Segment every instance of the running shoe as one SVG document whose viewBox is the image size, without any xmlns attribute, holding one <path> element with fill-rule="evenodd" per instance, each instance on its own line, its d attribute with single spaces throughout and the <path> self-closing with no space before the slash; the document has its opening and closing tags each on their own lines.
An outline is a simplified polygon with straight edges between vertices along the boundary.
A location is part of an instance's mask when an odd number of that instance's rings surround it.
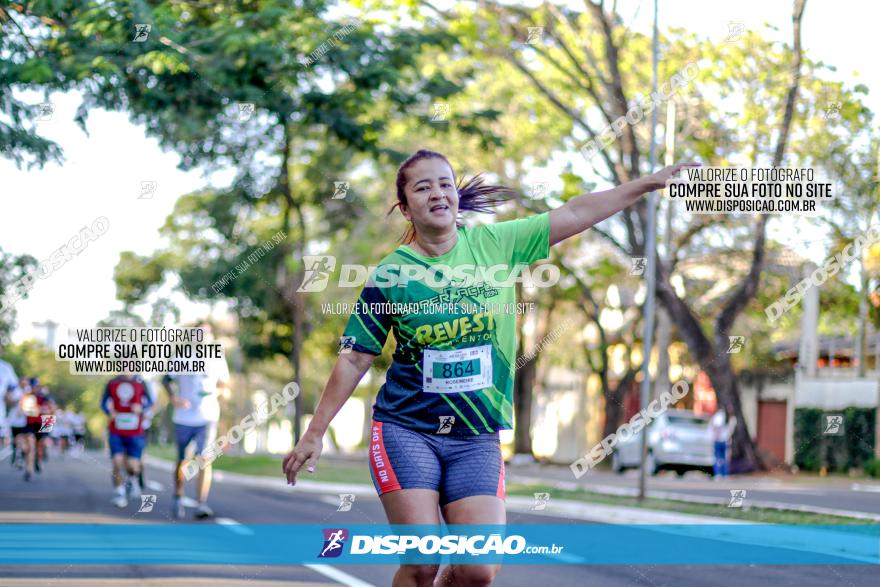
<svg viewBox="0 0 880 587">
<path fill-rule="evenodd" d="M 212 509 L 205 503 L 200 503 L 197 508 L 195 515 L 196 518 L 200 519 L 204 519 L 208 518 L 213 517 L 214 514 Z"/>
<path fill-rule="evenodd" d="M 177 519 L 184 519 L 186 514 L 184 506 L 180 497 L 175 497 L 173 501 L 172 512 L 172 516 Z"/>
<path fill-rule="evenodd" d="M 117 488 L 116 493 L 112 500 L 113 505 L 119 508 L 123 508 L 127 506 L 128 502 L 124 488 L 120 487 L 121 488 Z"/>
<path fill-rule="evenodd" d="M 140 484 L 137 480 L 132 480 L 130 479 L 126 487 L 128 499 L 140 498 L 142 494 L 142 488 Z"/>
</svg>

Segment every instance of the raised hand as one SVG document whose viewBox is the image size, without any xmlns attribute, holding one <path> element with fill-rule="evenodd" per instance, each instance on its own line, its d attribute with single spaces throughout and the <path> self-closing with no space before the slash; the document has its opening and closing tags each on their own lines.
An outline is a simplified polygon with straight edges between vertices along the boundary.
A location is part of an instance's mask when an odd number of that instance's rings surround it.
<svg viewBox="0 0 880 587">
<path fill-rule="evenodd" d="M 681 169 L 688 167 L 700 167 L 702 164 L 695 162 L 682 162 L 664 168 L 650 175 L 643 177 L 645 191 L 649 192 L 665 188 L 669 180 L 674 178 Z"/>
</svg>

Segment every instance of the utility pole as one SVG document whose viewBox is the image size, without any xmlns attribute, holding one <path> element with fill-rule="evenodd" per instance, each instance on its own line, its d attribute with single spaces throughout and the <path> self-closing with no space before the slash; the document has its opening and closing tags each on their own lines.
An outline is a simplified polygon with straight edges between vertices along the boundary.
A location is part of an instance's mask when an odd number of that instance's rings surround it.
<svg viewBox="0 0 880 587">
<path fill-rule="evenodd" d="M 655 304 L 656 270 L 655 264 L 656 256 L 656 223 L 657 191 L 649 193 L 647 200 L 647 223 L 644 247 L 644 253 L 647 258 L 645 311 L 644 322 L 642 378 L 640 392 L 642 410 L 648 406 L 650 391 L 650 361 L 653 339 Z M 658 9 L 657 0 L 654 0 L 653 40 L 652 45 L 652 92 L 656 95 L 658 83 L 659 38 L 658 31 Z M 647 439 L 650 425 L 642 429 L 638 499 L 642 501 L 645 497 L 647 449 Z M 653 108 L 651 116 L 650 149 L 650 173 L 656 166 L 656 140 L 657 109 Z"/>
<path fill-rule="evenodd" d="M 658 363 L 653 393 L 651 400 L 655 399 L 664 391 L 670 388 L 669 370 L 671 361 L 669 353 L 672 325 L 671 318 L 665 308 L 657 307 L 657 335 Z M 667 114 L 665 136 L 665 146 L 664 165 L 668 166 L 674 164 L 676 102 L 670 99 L 667 103 Z M 667 201 L 664 232 L 662 236 L 664 245 L 662 258 L 668 265 L 673 258 L 672 249 L 672 222 L 674 210 L 671 203 Z"/>
</svg>

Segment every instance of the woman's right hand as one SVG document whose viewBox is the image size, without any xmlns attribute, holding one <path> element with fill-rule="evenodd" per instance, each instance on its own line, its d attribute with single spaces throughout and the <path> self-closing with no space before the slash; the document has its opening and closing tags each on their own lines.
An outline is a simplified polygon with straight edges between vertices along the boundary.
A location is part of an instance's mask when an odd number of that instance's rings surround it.
<svg viewBox="0 0 880 587">
<path fill-rule="evenodd" d="M 313 473 L 322 452 L 322 439 L 306 432 L 297 445 L 284 459 L 282 469 L 290 485 L 295 485 L 297 473 L 303 465 L 307 463 L 307 470 L 311 473 Z"/>
</svg>

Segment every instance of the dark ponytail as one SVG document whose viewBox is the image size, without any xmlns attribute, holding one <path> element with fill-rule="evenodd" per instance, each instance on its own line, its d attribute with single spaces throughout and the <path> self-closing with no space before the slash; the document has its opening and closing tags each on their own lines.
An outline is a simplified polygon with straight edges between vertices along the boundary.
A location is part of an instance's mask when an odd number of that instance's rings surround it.
<svg viewBox="0 0 880 587">
<path fill-rule="evenodd" d="M 515 190 L 502 185 L 485 185 L 481 173 L 462 184 L 463 180 L 459 180 L 457 188 L 459 199 L 459 214 L 464 211 L 470 211 L 493 214 L 497 206 L 511 199 L 516 195 Z M 405 160 L 398 169 L 396 180 L 397 201 L 385 216 L 391 215 L 394 209 L 406 204 L 406 197 L 404 189 L 407 180 L 406 175 L 406 170 L 420 159 L 437 158 L 443 160 L 452 170 L 452 166 L 444 155 L 434 151 L 421 149 Z M 399 241 L 404 244 L 410 244 L 415 238 L 415 229 L 411 223 Z M 459 217 L 455 223 L 458 228 L 464 226 Z M 453 178 L 455 173 L 453 169 Z"/>
</svg>

